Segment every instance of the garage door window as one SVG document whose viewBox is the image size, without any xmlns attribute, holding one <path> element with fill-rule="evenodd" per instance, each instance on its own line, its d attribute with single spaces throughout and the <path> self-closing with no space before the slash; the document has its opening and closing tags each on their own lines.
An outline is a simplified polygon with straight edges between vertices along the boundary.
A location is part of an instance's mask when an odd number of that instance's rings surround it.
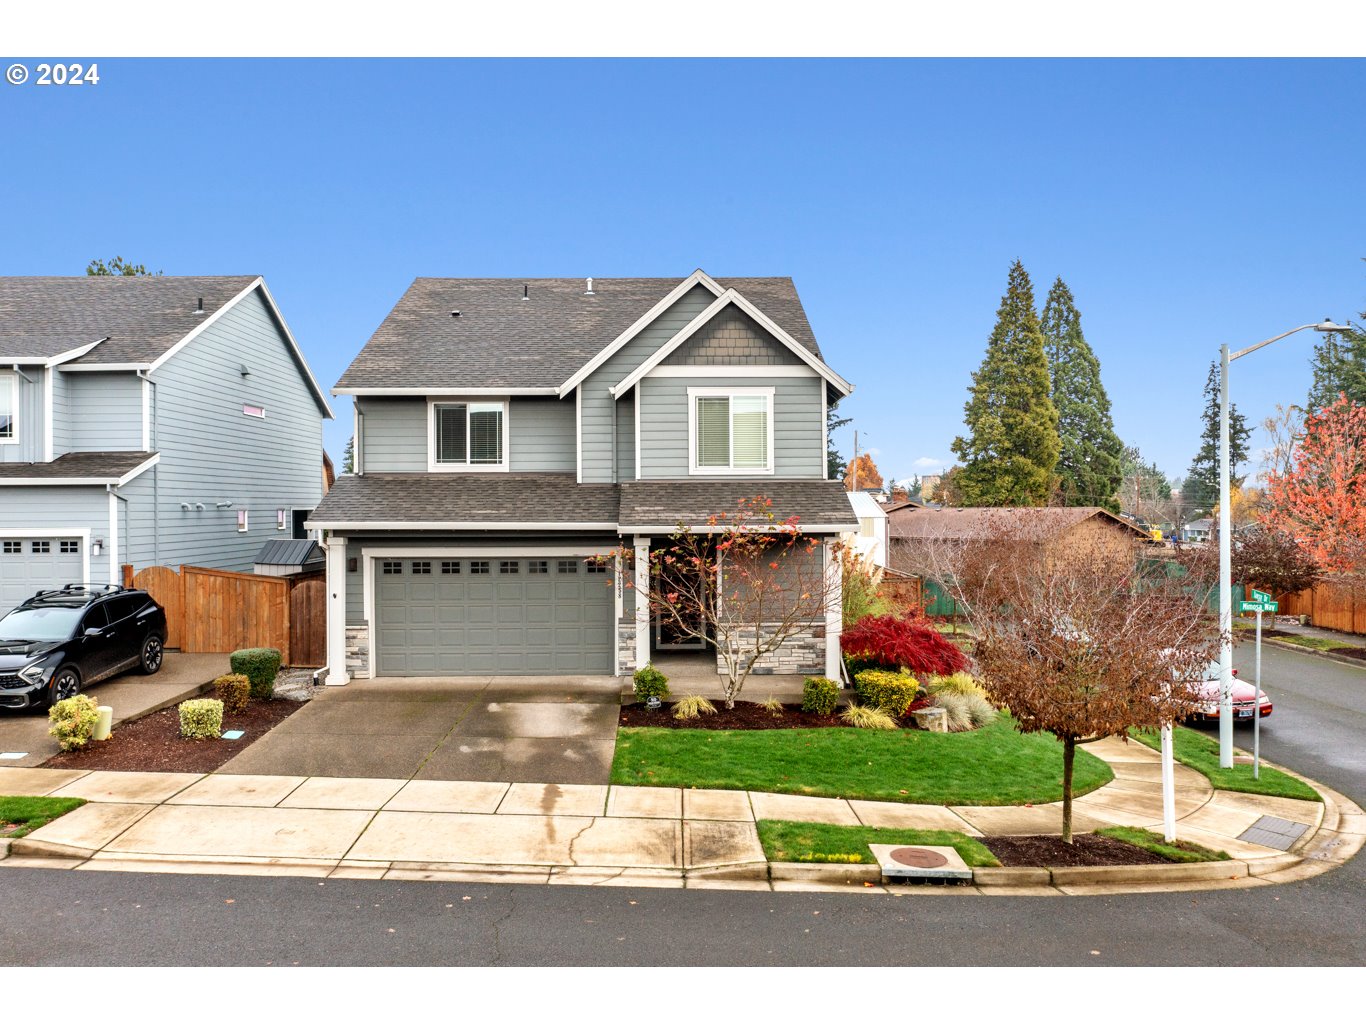
<svg viewBox="0 0 1366 1024">
<path fill-rule="evenodd" d="M 398 561 L 383 561 L 381 567 L 382 575 L 399 575 L 402 571 L 402 563 Z"/>
<path fill-rule="evenodd" d="M 518 574 L 520 570 L 519 562 L 513 561 L 500 561 L 499 566 L 499 570 L 500 574 L 508 575 L 513 574 Z"/>
<path fill-rule="evenodd" d="M 548 560 L 532 560 L 528 562 L 528 574 L 547 574 L 549 570 L 549 565 Z"/>
<path fill-rule="evenodd" d="M 74 540 L 63 540 L 59 542 L 59 549 L 61 554 L 77 554 L 79 551 L 79 542 Z"/>
<path fill-rule="evenodd" d="M 461 563 L 458 561 L 441 561 L 441 571 L 443 575 L 452 575 L 461 573 Z"/>
<path fill-rule="evenodd" d="M 470 573 L 478 575 L 490 573 L 490 562 L 483 560 L 474 560 L 469 563 L 470 567 Z"/>
<path fill-rule="evenodd" d="M 31 552 L 34 554 L 50 554 L 51 542 L 46 540 L 37 541 L 31 542 Z"/>
<path fill-rule="evenodd" d="M 22 554 L 22 542 L 17 540 L 7 540 L 3 542 L 2 552 L 6 555 L 18 555 Z"/>
<path fill-rule="evenodd" d="M 432 570 L 432 563 L 429 561 L 415 561 L 411 563 L 411 570 L 414 575 L 430 575 Z"/>
<path fill-rule="evenodd" d="M 578 570 L 578 562 L 571 559 L 563 559 L 557 561 L 557 572 L 561 574 L 577 574 Z"/>
</svg>

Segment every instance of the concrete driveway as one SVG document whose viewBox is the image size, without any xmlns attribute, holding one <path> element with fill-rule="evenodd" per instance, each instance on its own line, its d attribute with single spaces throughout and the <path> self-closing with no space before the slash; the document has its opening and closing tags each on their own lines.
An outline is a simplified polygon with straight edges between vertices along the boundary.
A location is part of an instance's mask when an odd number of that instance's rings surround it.
<svg viewBox="0 0 1366 1024">
<path fill-rule="evenodd" d="M 610 676 L 531 678 L 485 677 L 439 678 L 385 678 L 353 681 L 345 687 L 319 688 L 305 706 L 220 769 L 221 774 L 234 774 L 586 784 L 608 783 L 620 706 L 621 681 Z"/>
<path fill-rule="evenodd" d="M 115 725 L 141 717 L 198 695 L 218 676 L 229 671 L 229 656 L 225 654 L 190 654 L 166 652 L 161 670 L 156 675 L 146 676 L 136 671 L 117 676 L 83 691 L 101 704 L 113 707 Z M 22 767 L 38 765 L 58 752 L 58 745 L 48 735 L 49 722 L 46 713 L 32 709 L 0 709 L 0 754 L 24 754 L 20 758 L 6 757 L 0 760 L 0 767 Z"/>
</svg>

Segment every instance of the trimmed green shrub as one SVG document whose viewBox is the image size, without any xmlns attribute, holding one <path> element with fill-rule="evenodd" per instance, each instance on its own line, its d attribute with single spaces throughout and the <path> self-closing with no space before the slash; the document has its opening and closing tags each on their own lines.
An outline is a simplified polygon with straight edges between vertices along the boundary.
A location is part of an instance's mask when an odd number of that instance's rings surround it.
<svg viewBox="0 0 1366 1024">
<path fill-rule="evenodd" d="M 635 671 L 633 675 L 633 687 L 635 695 L 643 702 L 653 696 L 658 698 L 662 701 L 668 699 L 670 691 L 667 682 L 667 677 L 648 662 L 645 666 Z"/>
<path fill-rule="evenodd" d="M 893 730 L 897 728 L 896 720 L 885 711 L 879 708 L 861 705 L 850 705 L 840 715 L 841 719 L 847 724 L 859 729 L 886 730 Z"/>
<path fill-rule="evenodd" d="M 802 707 L 803 712 L 825 716 L 833 714 L 837 706 L 839 698 L 839 687 L 834 681 L 823 677 L 809 677 L 804 680 Z"/>
<path fill-rule="evenodd" d="M 689 695 L 683 697 L 675 703 L 673 710 L 674 718 L 681 720 L 689 720 L 699 718 L 701 714 L 713 715 L 717 713 L 715 706 L 707 698 L 696 695 Z"/>
<path fill-rule="evenodd" d="M 230 665 L 232 673 L 246 676 L 249 681 L 251 698 L 261 700 L 272 699 L 274 685 L 281 663 L 281 653 L 278 649 L 268 648 L 251 648 L 235 651 L 230 656 Z"/>
<path fill-rule="evenodd" d="M 182 702 L 178 707 L 181 734 L 184 739 L 216 739 L 221 736 L 224 705 L 222 701 L 214 699 L 194 699 Z"/>
<path fill-rule="evenodd" d="M 864 705 L 884 711 L 894 717 L 901 717 L 914 701 L 919 689 L 918 681 L 907 672 L 897 672 L 875 669 L 866 669 L 855 677 L 855 691 Z"/>
<path fill-rule="evenodd" d="M 223 703 L 225 713 L 240 713 L 246 709 L 250 695 L 250 680 L 243 674 L 226 674 L 214 679 L 214 697 Z"/>
<path fill-rule="evenodd" d="M 98 705 L 91 697 L 80 694 L 57 702 L 49 710 L 50 729 L 48 734 L 56 739 L 62 751 L 71 751 L 81 749 L 91 741 L 98 719 Z"/>
</svg>

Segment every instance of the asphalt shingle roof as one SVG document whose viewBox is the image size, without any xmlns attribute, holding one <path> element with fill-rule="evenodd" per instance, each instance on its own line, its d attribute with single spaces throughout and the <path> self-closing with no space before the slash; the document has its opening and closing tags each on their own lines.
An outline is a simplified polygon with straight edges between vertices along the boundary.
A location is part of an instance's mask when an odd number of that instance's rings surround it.
<svg viewBox="0 0 1366 1024">
<path fill-rule="evenodd" d="M 67 453 L 50 462 L 30 463 L 0 463 L 0 484 L 9 479 L 50 479 L 56 484 L 68 479 L 116 480 L 146 462 L 155 453 L 143 451 L 111 451 Z"/>
<path fill-rule="evenodd" d="M 393 387 L 557 387 L 682 282 L 682 278 L 594 278 L 594 295 L 585 295 L 586 279 L 482 279 L 416 278 L 339 380 L 338 388 Z M 820 352 L 792 280 L 784 277 L 714 279 L 724 288 L 734 288 L 819 358 Z"/>
<path fill-rule="evenodd" d="M 620 521 L 621 531 L 673 529 L 680 520 L 691 526 L 704 525 L 710 516 L 721 513 L 734 514 L 741 500 L 763 495 L 772 501 L 771 511 L 780 521 L 797 515 L 799 526 L 832 526 L 847 530 L 858 529 L 857 518 L 841 482 L 820 480 L 728 479 L 634 481 L 621 484 Z"/>
<path fill-rule="evenodd" d="M 83 364 L 152 363 L 257 279 L 252 276 L 166 277 L 81 276 L 77 277 L 0 277 L 0 363 L 6 359 L 47 358 L 108 338 L 76 362 Z M 199 298 L 203 298 L 204 313 L 196 313 Z"/>
<path fill-rule="evenodd" d="M 1021 538 L 1042 540 L 1059 535 L 1093 516 L 1097 516 L 1119 528 L 1141 535 L 1144 531 L 1098 507 L 1018 508 L 929 508 L 907 507 L 888 512 L 889 535 L 892 540 L 967 540 L 990 536 L 993 532 L 1005 530 L 1017 533 Z"/>
<path fill-rule="evenodd" d="M 505 523 L 544 522 L 549 530 L 559 524 L 577 523 L 612 524 L 617 520 L 617 486 L 610 484 L 577 484 L 574 474 L 498 473 L 446 473 L 374 474 L 340 476 L 309 519 L 315 523 L 395 522 L 412 523 L 487 523 L 491 528 Z"/>
</svg>

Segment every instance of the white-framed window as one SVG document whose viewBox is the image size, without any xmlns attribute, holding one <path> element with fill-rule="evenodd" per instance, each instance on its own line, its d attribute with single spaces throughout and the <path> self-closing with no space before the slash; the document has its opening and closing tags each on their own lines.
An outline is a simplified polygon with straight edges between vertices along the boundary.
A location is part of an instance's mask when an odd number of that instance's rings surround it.
<svg viewBox="0 0 1366 1024">
<path fill-rule="evenodd" d="M 507 436 L 508 402 L 451 399 L 429 400 L 429 430 L 428 463 L 429 471 L 504 471 L 508 469 Z"/>
<path fill-rule="evenodd" d="M 18 411 L 18 374 L 11 372 L 0 372 L 0 444 L 17 444 L 19 439 L 17 427 Z"/>
<path fill-rule="evenodd" d="M 773 473 L 773 425 L 774 387 L 689 387 L 688 392 L 689 414 L 689 465 L 691 474 L 719 474 L 760 475 Z"/>
<path fill-rule="evenodd" d="M 288 523 L 288 515 L 287 510 L 283 508 L 279 508 L 277 511 L 277 530 L 286 530 Z"/>
<path fill-rule="evenodd" d="M 237 512 L 237 528 L 238 532 L 248 532 L 249 526 L 249 514 L 247 509 L 239 509 Z"/>
</svg>

